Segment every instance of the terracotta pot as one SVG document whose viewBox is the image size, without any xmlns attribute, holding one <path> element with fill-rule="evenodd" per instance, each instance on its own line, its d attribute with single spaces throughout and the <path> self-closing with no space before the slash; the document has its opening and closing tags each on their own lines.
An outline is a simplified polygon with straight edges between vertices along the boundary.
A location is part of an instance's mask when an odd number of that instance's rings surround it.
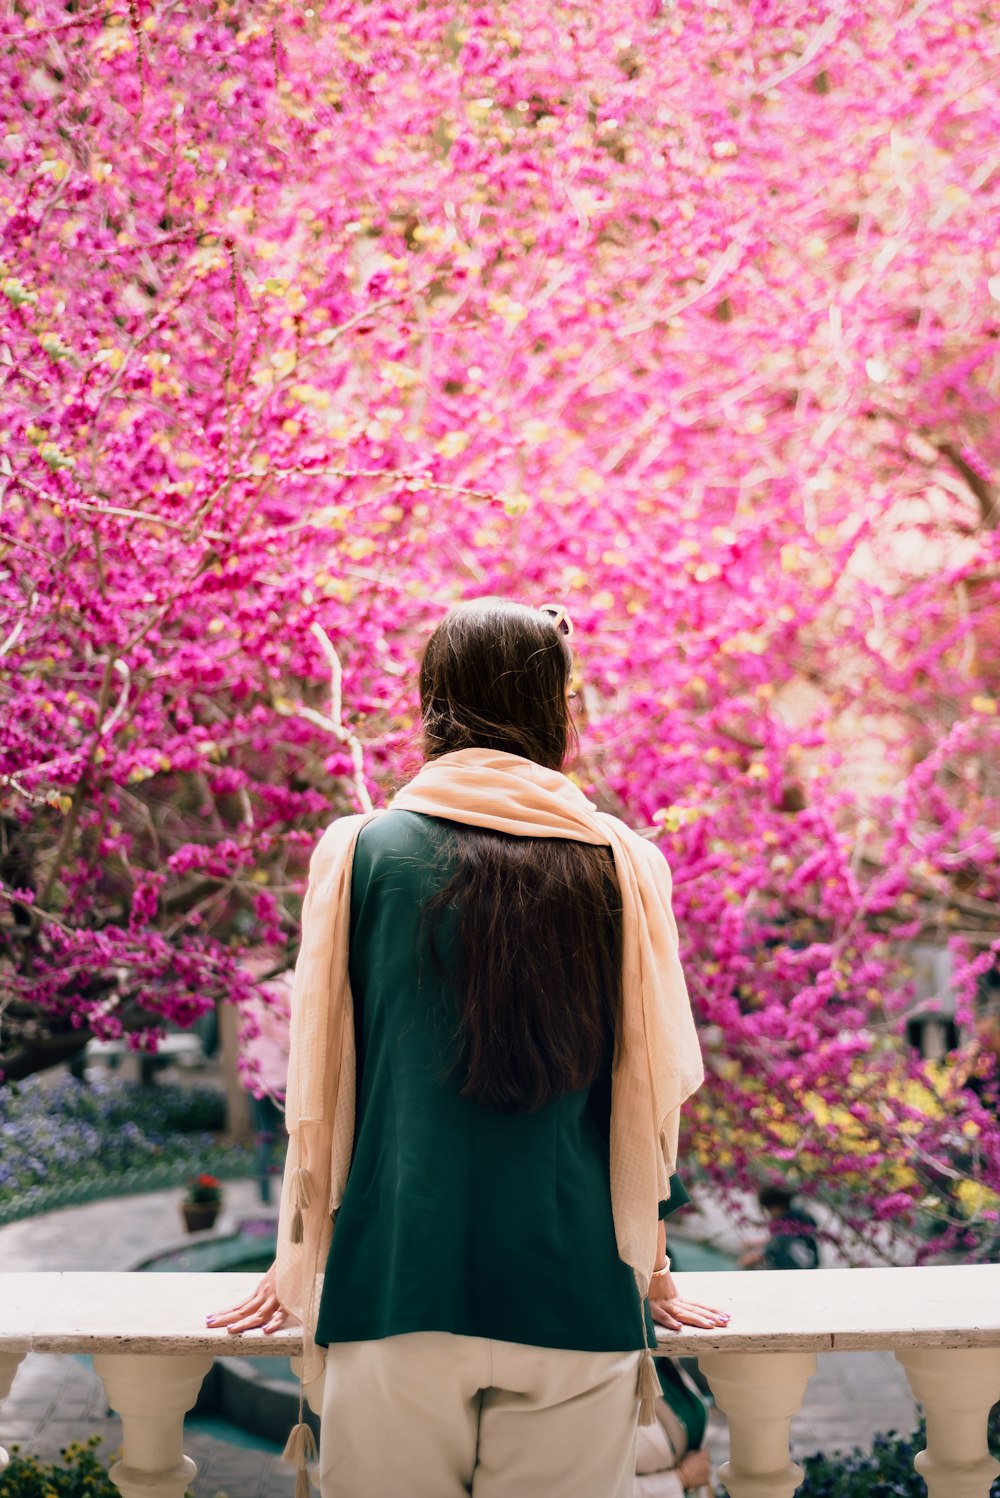
<svg viewBox="0 0 1000 1498">
<path fill-rule="evenodd" d="M 182 1202 L 181 1207 L 186 1229 L 190 1233 L 208 1230 L 213 1227 L 221 1209 L 221 1201 L 212 1202 Z"/>
</svg>

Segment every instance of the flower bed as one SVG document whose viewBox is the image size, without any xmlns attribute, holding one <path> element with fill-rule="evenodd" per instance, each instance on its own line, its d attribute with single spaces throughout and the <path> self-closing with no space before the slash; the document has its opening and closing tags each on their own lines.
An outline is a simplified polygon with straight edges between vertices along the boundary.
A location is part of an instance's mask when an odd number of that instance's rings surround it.
<svg viewBox="0 0 1000 1498">
<path fill-rule="evenodd" d="M 876 1437 L 871 1454 L 855 1452 L 831 1456 L 821 1453 L 804 1459 L 805 1479 L 795 1498 L 888 1498 L 926 1498 L 926 1485 L 913 1468 L 913 1458 L 925 1445 L 925 1431 L 922 1425 L 909 1436 L 899 1436 L 894 1432 Z M 38 1498 L 39 1493 L 63 1498 L 120 1498 L 95 1450 L 101 1439 L 95 1436 L 82 1443 L 74 1443 L 62 1453 L 63 1461 L 53 1467 L 30 1456 L 21 1456 L 15 1446 L 10 1464 L 0 1475 L 0 1498 Z M 1000 1423 L 995 1414 L 990 1427 L 991 1448 L 996 1455 L 1000 1441 Z M 991 1498 L 1000 1498 L 1000 1478 L 991 1487 Z"/>
<path fill-rule="evenodd" d="M 118 1491 L 111 1482 L 106 1465 L 95 1452 L 101 1438 L 95 1436 L 82 1443 L 71 1443 L 61 1454 L 63 1459 L 57 1464 L 44 1463 L 31 1456 L 21 1454 L 15 1445 L 9 1465 L 0 1474 L 0 1498 L 69 1498 L 120 1498 Z"/>
<path fill-rule="evenodd" d="M 66 1076 L 54 1084 L 40 1078 L 0 1089 L 0 1224 L 45 1211 L 107 1197 L 186 1184 L 192 1176 L 207 1172 L 223 1178 L 250 1176 L 255 1172 L 252 1150 L 219 1142 L 216 1132 L 224 1126 L 224 1098 L 212 1088 L 171 1086 L 146 1087 L 114 1080 L 87 1084 Z"/>
<path fill-rule="evenodd" d="M 914 1469 L 914 1458 L 926 1445 L 926 1428 L 922 1425 L 910 1435 L 901 1437 L 894 1432 L 876 1437 L 872 1452 L 868 1454 L 856 1450 L 849 1454 L 818 1454 L 804 1460 L 805 1480 L 797 1491 L 796 1498 L 898 1498 L 927 1498 L 927 1485 Z M 1000 1442 L 1000 1424 L 995 1418 L 990 1423 L 991 1448 L 996 1455 Z M 990 1490 L 990 1498 L 1000 1498 L 1000 1479 L 996 1479 Z"/>
</svg>

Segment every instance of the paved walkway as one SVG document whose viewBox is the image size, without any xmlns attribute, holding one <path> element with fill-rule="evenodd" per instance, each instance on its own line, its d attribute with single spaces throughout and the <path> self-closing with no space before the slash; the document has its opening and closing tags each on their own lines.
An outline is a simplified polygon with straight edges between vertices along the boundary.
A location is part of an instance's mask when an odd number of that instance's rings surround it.
<svg viewBox="0 0 1000 1498">
<path fill-rule="evenodd" d="M 122 1270 L 183 1238 L 179 1206 L 183 1192 L 176 1190 L 97 1203 L 40 1216 L 0 1229 L 0 1262 L 5 1270 Z M 869 1447 L 874 1434 L 892 1429 L 909 1432 L 916 1423 L 915 1408 L 902 1371 L 891 1354 L 847 1353 L 820 1355 L 817 1375 L 811 1382 L 803 1409 L 793 1423 L 793 1448 L 797 1457 L 818 1450 Z M 53 1459 L 68 1442 L 99 1431 L 105 1436 L 104 1451 L 114 1450 L 121 1438 L 117 1420 L 108 1414 L 101 1383 L 86 1363 L 75 1358 L 34 1354 L 23 1362 L 10 1396 L 0 1407 L 0 1445 L 18 1444 L 43 1458 Z M 294 1480 L 274 1447 L 262 1441 L 236 1446 L 227 1438 L 230 1429 L 188 1417 L 185 1448 L 200 1470 L 192 1490 L 194 1498 L 291 1498 Z M 241 1181 L 226 1186 L 226 1210 L 218 1225 L 224 1230 L 228 1219 L 262 1215 L 253 1181 Z M 716 1463 L 727 1456 L 726 1421 L 713 1411 L 708 1440 Z"/>
<path fill-rule="evenodd" d="M 101 1202 L 38 1216 L 0 1229 L 0 1262 L 6 1270 L 126 1270 L 155 1252 L 186 1240 L 179 1207 L 184 1191 L 176 1190 Z M 69 1442 L 96 1433 L 103 1434 L 102 1454 L 116 1451 L 121 1439 L 119 1422 L 108 1410 L 102 1383 L 84 1359 L 33 1353 L 22 1363 L 9 1398 L 0 1405 L 0 1446 L 21 1445 L 22 1449 L 52 1461 Z M 188 1416 L 185 1423 L 185 1451 L 197 1464 L 198 1476 L 191 1490 L 195 1498 L 292 1498 L 295 1476 L 280 1460 L 280 1451 L 269 1442 L 246 1437 L 241 1445 L 220 1437 L 219 1423 Z M 264 1216 L 254 1181 L 237 1181 L 226 1185 L 226 1206 L 217 1226 L 222 1230 L 239 1218 Z M 230 1437 L 230 1426 L 220 1427 Z"/>
</svg>

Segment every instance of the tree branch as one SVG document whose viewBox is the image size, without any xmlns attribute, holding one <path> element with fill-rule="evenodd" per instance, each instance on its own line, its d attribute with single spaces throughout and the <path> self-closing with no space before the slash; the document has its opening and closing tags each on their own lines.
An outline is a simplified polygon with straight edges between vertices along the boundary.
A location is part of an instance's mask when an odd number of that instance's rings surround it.
<svg viewBox="0 0 1000 1498">
<path fill-rule="evenodd" d="M 365 779 L 363 746 L 355 734 L 344 725 L 342 705 L 342 666 L 333 643 L 320 624 L 313 623 L 311 631 L 319 643 L 330 667 L 331 679 L 331 702 L 329 716 L 303 705 L 275 704 L 276 710 L 284 716 L 297 716 L 330 733 L 350 751 L 352 764 L 352 782 L 356 798 L 363 812 L 371 812 L 374 808 Z"/>
<path fill-rule="evenodd" d="M 950 441 L 936 443 L 938 452 L 947 459 L 964 480 L 978 502 L 982 523 L 989 529 L 996 529 L 1000 521 L 1000 494 L 995 487 L 969 464 L 958 447 Z"/>
</svg>

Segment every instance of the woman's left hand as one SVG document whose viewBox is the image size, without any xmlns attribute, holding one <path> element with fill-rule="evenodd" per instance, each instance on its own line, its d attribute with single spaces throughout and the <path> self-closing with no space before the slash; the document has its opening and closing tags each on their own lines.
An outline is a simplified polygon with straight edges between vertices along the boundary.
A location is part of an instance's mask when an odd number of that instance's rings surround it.
<svg viewBox="0 0 1000 1498">
<path fill-rule="evenodd" d="M 236 1306 L 225 1311 L 207 1316 L 205 1321 L 213 1330 L 225 1328 L 229 1334 L 236 1335 L 259 1329 L 268 1334 L 281 1330 L 295 1322 L 295 1318 L 279 1303 L 276 1286 L 276 1264 L 273 1264 L 252 1294 Z"/>
<path fill-rule="evenodd" d="M 686 1326 L 708 1329 L 724 1327 L 729 1323 L 730 1313 L 682 1299 L 670 1272 L 654 1275 L 650 1287 L 649 1300 L 653 1321 L 671 1330 L 680 1331 Z"/>
</svg>

